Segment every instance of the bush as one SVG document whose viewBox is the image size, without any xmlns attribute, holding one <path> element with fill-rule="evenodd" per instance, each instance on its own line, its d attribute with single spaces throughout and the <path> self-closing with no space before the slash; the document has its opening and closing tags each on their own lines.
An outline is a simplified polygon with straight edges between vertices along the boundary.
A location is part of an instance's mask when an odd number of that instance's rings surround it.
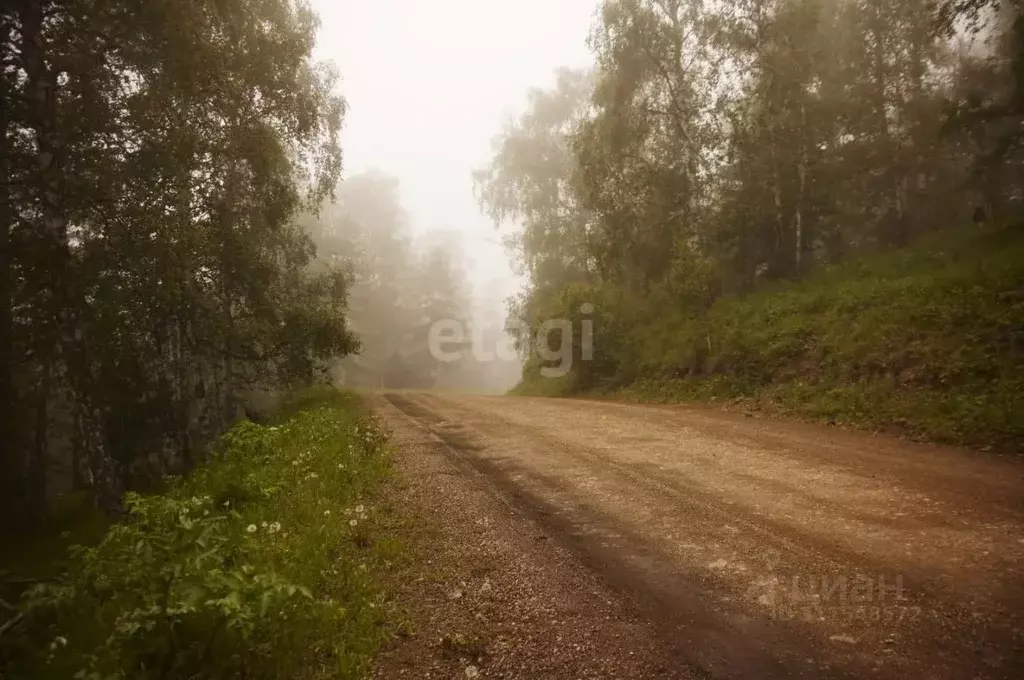
<svg viewBox="0 0 1024 680">
<path fill-rule="evenodd" d="M 291 417 L 272 427 L 240 422 L 218 441 L 210 461 L 185 480 L 172 480 L 168 493 L 150 496 L 127 495 L 127 519 L 111 528 L 96 546 L 73 548 L 65 573 L 55 581 L 31 588 L 23 598 L 21 619 L 5 649 L 8 677 L 109 679 L 113 678 L 362 677 L 374 650 L 386 634 L 380 595 L 373 578 L 374 565 L 389 557 L 387 541 L 375 544 L 369 494 L 387 472 L 386 435 L 374 421 L 362 414 L 352 398 L 331 391 L 305 395 Z"/>
</svg>

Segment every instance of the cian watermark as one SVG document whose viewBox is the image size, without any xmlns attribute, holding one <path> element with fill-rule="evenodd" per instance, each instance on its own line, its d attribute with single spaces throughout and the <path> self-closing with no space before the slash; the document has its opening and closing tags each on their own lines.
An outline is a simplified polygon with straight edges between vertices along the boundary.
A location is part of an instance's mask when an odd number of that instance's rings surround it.
<svg viewBox="0 0 1024 680">
<path fill-rule="evenodd" d="M 809 621 L 831 619 L 857 620 L 873 623 L 894 623 L 914 620 L 922 614 L 921 608 L 913 603 L 904 585 L 902 575 L 870 575 L 862 573 L 847 574 L 794 574 L 788 577 L 771 576 L 755 582 L 750 586 L 748 597 L 768 609 L 771 617 L 777 620 L 800 620 Z"/>
<path fill-rule="evenodd" d="M 570 372 L 576 360 L 589 361 L 593 359 L 594 349 L 593 305 L 588 303 L 579 308 L 582 318 L 577 322 L 567 319 L 553 319 L 542 322 L 534 331 L 524 324 L 509 323 L 504 332 L 489 335 L 485 327 L 452 319 L 440 320 L 431 325 L 428 338 L 429 352 L 435 360 L 445 363 L 453 363 L 464 359 L 468 350 L 470 356 L 477 362 L 502 361 L 513 361 L 525 354 L 534 354 L 542 361 L 541 376 L 550 378 L 563 377 Z"/>
</svg>

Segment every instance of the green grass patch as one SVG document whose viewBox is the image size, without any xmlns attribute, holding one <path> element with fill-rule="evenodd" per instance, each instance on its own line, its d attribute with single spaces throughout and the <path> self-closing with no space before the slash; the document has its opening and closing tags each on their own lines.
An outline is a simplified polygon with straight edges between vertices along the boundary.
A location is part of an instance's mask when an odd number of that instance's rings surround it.
<svg viewBox="0 0 1024 680">
<path fill-rule="evenodd" d="M 128 497 L 126 520 L 110 527 L 94 546 L 73 548 L 64 570 L 57 578 L 28 590 L 1 641 L 6 677 L 15 678 L 317 678 L 358 678 L 367 676 L 375 650 L 390 635 L 379 571 L 401 556 L 401 548 L 386 529 L 375 491 L 389 473 L 386 435 L 354 396 L 324 388 L 290 398 L 277 422 L 264 426 L 242 421 L 219 439 L 208 462 L 185 479 L 170 480 L 166 494 Z"/>
<path fill-rule="evenodd" d="M 543 377 L 538 373 L 522 381 L 508 393 L 513 396 L 532 396 L 554 398 L 567 397 L 573 395 L 576 391 L 573 386 L 572 375 L 557 377 Z"/>
</svg>

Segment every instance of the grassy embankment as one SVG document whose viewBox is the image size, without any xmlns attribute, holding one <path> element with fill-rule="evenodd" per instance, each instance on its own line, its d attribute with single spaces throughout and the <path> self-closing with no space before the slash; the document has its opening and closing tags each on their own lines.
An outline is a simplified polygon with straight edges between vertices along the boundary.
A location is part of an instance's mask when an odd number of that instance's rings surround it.
<svg viewBox="0 0 1024 680">
<path fill-rule="evenodd" d="M 660 403 L 740 401 L 744 406 L 864 427 L 895 430 L 921 439 L 1010 450 L 1024 447 L 1024 227 L 940 232 L 906 249 L 827 269 L 800 283 L 770 286 L 747 296 L 719 299 L 705 316 L 696 318 L 653 309 L 624 323 L 606 310 L 603 321 L 624 337 L 616 340 L 618 370 L 602 389 L 576 389 L 574 375 L 558 381 L 528 376 L 515 392 L 523 394 L 607 396 Z M 599 317 L 595 340 L 599 352 L 602 338 Z"/>
<path fill-rule="evenodd" d="M 88 548 L 74 548 L 42 584 L 26 590 L 17 612 L 0 612 L 2 678 L 211 678 L 234 677 L 365 678 L 375 650 L 390 635 L 379 576 L 388 564 L 405 558 L 374 495 L 389 469 L 385 435 L 353 396 L 329 389 L 309 392 L 293 398 L 271 426 L 242 422 L 218 440 L 208 462 L 183 480 L 171 480 L 164 494 L 128 497 L 129 517 L 103 531 L 89 521 L 86 533 L 97 540 Z M 8 559 L 9 573 L 24 575 L 26 563 L 38 573 L 38 553 Z"/>
</svg>

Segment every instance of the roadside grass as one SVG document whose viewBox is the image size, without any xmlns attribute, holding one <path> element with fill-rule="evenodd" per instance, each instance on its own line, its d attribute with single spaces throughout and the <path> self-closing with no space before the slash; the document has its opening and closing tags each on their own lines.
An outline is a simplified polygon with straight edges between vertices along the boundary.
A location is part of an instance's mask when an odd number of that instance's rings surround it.
<svg viewBox="0 0 1024 680">
<path fill-rule="evenodd" d="M 604 330 L 595 324 L 595 350 L 615 368 L 598 379 L 584 380 L 582 389 L 565 389 L 572 381 L 555 384 L 528 372 L 517 394 L 605 396 L 667 403 L 741 401 L 744 406 L 870 428 L 895 430 L 920 439 L 1014 451 L 1024 448 L 1024 226 L 940 231 L 905 249 L 823 269 L 799 284 L 772 284 L 748 295 L 718 299 L 702 317 L 634 300 L 620 303 L 610 294 L 598 306 L 598 320 L 610 319 Z"/>
<path fill-rule="evenodd" d="M 553 398 L 569 397 L 575 393 L 571 374 L 565 376 L 555 377 L 543 377 L 538 375 L 528 380 L 523 380 L 509 391 L 510 396 L 531 396 Z"/>
<path fill-rule="evenodd" d="M 73 547 L 60 575 L 25 592 L 17 617 L 0 638 L 4 678 L 76 678 L 103 680 L 118 678 L 366 678 L 375 651 L 392 633 L 380 574 L 405 558 L 377 492 L 390 471 L 387 435 L 354 395 L 327 388 L 302 392 L 289 399 L 271 426 L 240 422 L 214 444 L 209 461 L 184 479 L 169 480 L 167 492 L 151 496 L 128 495 L 126 520 L 111 526 L 93 547 Z"/>
</svg>

